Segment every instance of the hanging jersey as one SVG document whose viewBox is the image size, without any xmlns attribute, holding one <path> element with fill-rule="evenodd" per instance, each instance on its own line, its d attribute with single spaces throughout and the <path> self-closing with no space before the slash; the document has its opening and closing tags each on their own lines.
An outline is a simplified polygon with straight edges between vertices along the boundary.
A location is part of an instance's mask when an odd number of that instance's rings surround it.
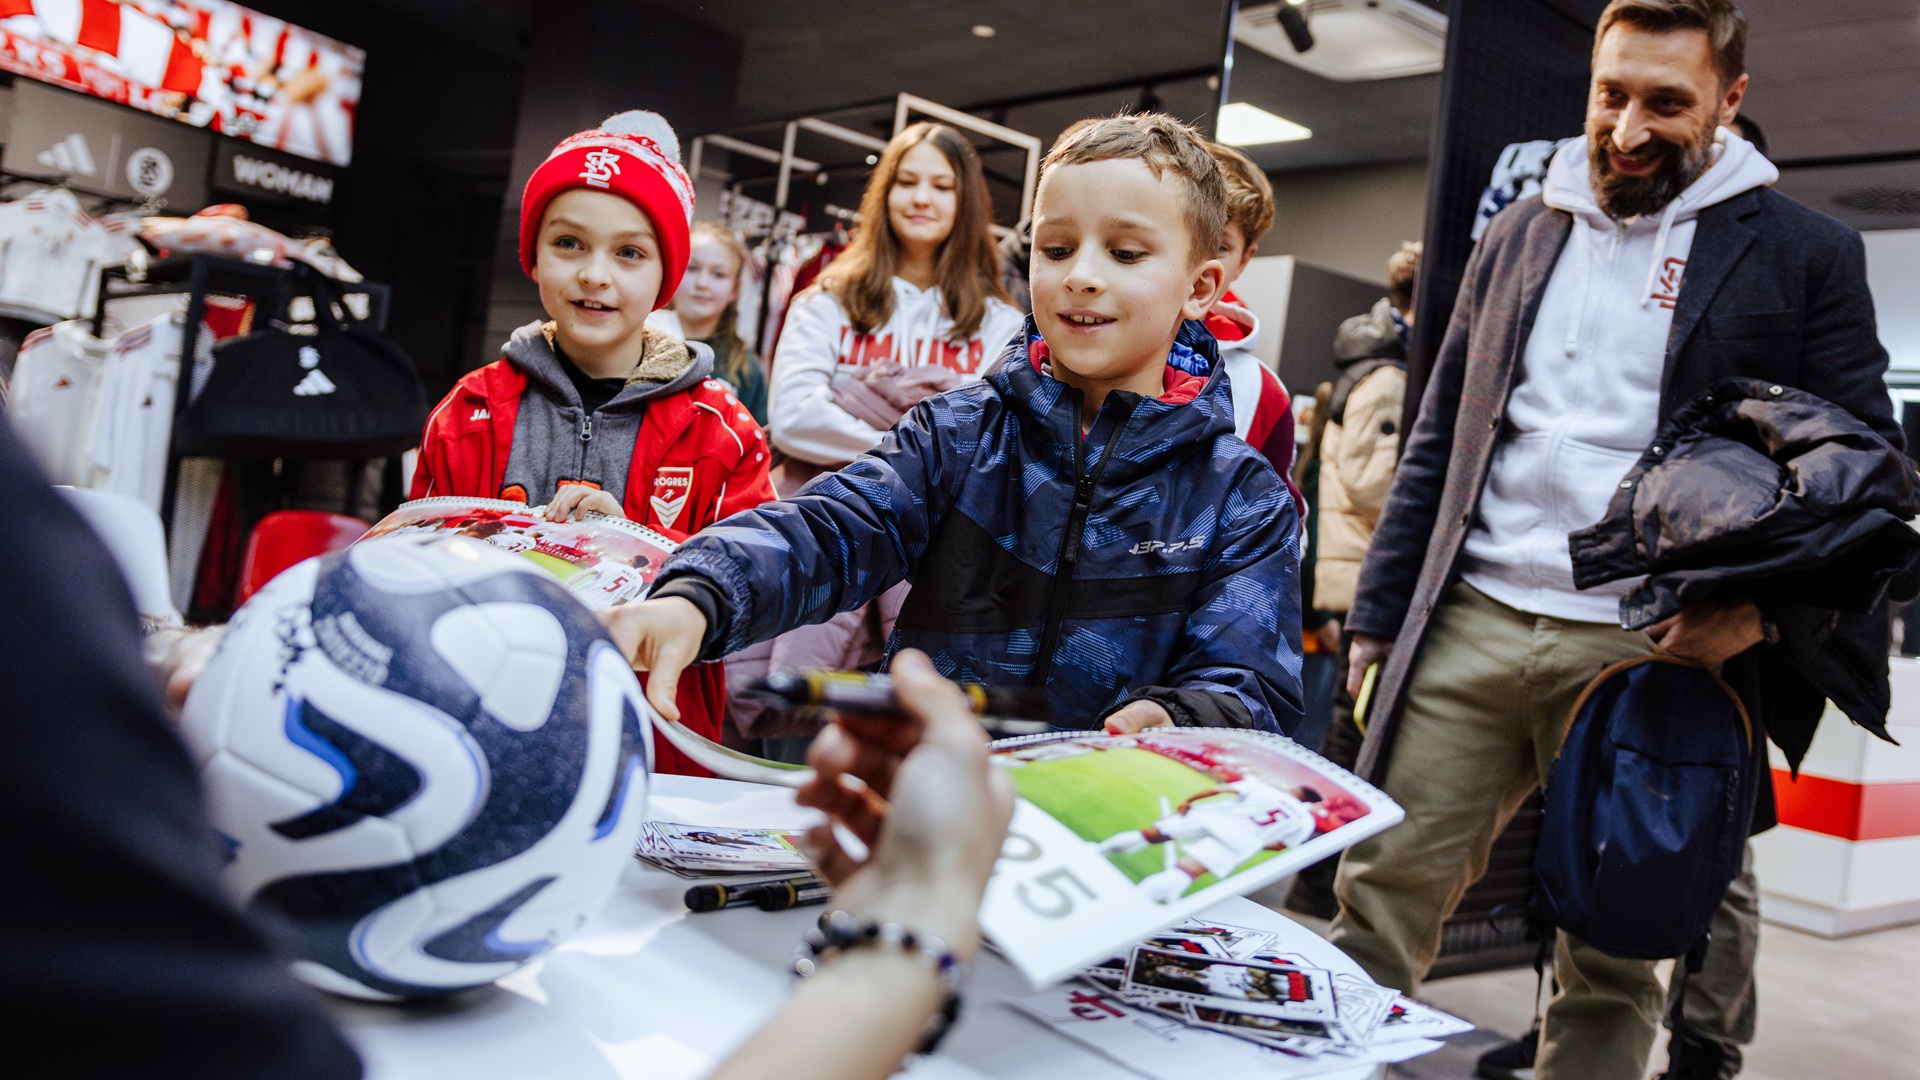
<svg viewBox="0 0 1920 1080">
<path fill-rule="evenodd" d="M 13 426 L 38 459 L 53 483 L 84 486 L 87 474 L 85 441 L 101 374 L 106 365 L 111 344 L 93 336 L 82 322 L 67 322 L 33 332 L 22 344 L 11 383 L 8 413 Z"/>
<path fill-rule="evenodd" d="M 129 238 L 107 229 L 83 211 L 71 192 L 47 189 L 0 206 L 0 315 L 48 324 L 92 312 L 97 293 L 100 267 L 125 260 Z"/>
<path fill-rule="evenodd" d="M 87 487 L 133 496 L 157 511 L 161 503 L 173 421 L 182 334 L 180 321 L 168 316 L 128 331 L 115 341 L 102 374 L 86 443 Z"/>
</svg>

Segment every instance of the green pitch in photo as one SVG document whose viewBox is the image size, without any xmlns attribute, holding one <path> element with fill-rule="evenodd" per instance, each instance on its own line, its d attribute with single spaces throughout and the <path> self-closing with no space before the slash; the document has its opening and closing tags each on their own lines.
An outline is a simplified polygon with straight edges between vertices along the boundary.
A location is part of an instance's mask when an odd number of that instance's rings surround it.
<svg viewBox="0 0 1920 1080">
<path fill-rule="evenodd" d="M 1216 777 L 1148 750 L 1124 747 L 1022 762 L 1008 769 L 1020 796 L 1056 819 L 1083 839 L 1097 844 L 1121 832 L 1150 828 L 1189 796 L 1220 783 Z M 1131 852 L 1108 854 L 1109 862 L 1136 883 L 1164 870 L 1184 852 L 1184 843 L 1174 841 Z M 1183 895 L 1211 885 L 1219 879 L 1207 872 L 1196 879 Z M 1261 851 L 1236 868 L 1236 872 L 1274 857 L 1278 852 Z"/>
</svg>

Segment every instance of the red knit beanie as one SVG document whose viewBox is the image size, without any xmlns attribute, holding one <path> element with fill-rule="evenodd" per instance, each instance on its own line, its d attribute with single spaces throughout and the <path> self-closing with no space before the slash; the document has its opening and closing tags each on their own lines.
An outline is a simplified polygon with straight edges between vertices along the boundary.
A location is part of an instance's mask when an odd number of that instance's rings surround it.
<svg viewBox="0 0 1920 1080">
<path fill-rule="evenodd" d="M 650 220 L 659 242 L 664 274 L 655 310 L 670 302 L 685 271 L 690 251 L 689 231 L 694 202 L 692 183 L 678 162 L 680 148 L 671 128 L 659 114 L 636 110 L 610 116 L 599 128 L 581 132 L 563 140 L 529 178 L 522 199 L 518 250 L 524 271 L 533 275 L 537 236 L 546 206 L 561 193 L 578 187 L 606 191 L 635 203 Z"/>
</svg>

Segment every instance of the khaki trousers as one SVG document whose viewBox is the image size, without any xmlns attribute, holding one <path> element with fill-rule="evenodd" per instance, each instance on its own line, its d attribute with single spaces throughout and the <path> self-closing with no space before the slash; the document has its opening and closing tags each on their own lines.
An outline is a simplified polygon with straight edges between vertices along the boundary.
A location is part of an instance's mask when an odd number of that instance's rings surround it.
<svg viewBox="0 0 1920 1080">
<path fill-rule="evenodd" d="M 1438 610 L 1411 680 L 1383 788 L 1407 813 L 1403 823 L 1348 850 L 1334 886 L 1341 908 L 1329 936 L 1381 983 L 1412 994 L 1438 952 L 1442 925 L 1468 887 L 1484 873 L 1493 841 L 1519 806 L 1549 772 L 1578 694 L 1605 666 L 1653 651 L 1647 635 L 1604 624 L 1576 622 L 1518 612 L 1461 583 L 1452 587 Z M 1665 993 L 1653 962 L 1613 958 L 1562 932 L 1556 941 L 1555 966 L 1559 988 L 1546 1011 L 1536 1076 L 1545 1080 L 1640 1080 L 1661 1024 Z"/>
</svg>

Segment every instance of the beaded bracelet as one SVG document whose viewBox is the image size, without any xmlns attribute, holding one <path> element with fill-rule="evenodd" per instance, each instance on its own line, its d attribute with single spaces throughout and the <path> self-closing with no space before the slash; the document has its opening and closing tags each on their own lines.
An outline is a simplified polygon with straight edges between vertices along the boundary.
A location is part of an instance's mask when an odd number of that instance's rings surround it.
<svg viewBox="0 0 1920 1080">
<path fill-rule="evenodd" d="M 818 973 L 826 953 L 845 952 L 858 947 L 882 946 L 900 949 L 931 960 L 946 993 L 942 1005 L 928 1020 L 915 1053 L 931 1054 L 958 1018 L 967 969 L 941 938 L 932 934 L 912 931 L 896 923 L 873 919 L 857 920 L 846 912 L 835 910 L 820 916 L 817 929 L 804 938 L 793 968 L 797 977 L 806 978 Z"/>
</svg>

